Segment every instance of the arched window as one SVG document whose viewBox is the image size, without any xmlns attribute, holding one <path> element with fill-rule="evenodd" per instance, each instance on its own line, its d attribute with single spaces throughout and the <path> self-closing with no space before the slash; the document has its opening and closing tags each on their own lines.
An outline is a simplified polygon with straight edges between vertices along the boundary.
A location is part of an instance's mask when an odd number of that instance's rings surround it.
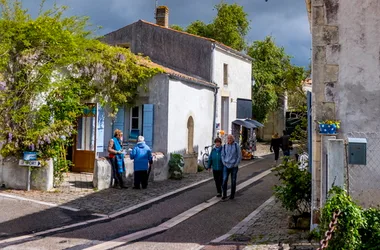
<svg viewBox="0 0 380 250">
<path fill-rule="evenodd" d="M 188 119 L 187 126 L 188 136 L 188 140 L 187 153 L 191 154 L 194 153 L 194 121 L 191 115 Z"/>
</svg>

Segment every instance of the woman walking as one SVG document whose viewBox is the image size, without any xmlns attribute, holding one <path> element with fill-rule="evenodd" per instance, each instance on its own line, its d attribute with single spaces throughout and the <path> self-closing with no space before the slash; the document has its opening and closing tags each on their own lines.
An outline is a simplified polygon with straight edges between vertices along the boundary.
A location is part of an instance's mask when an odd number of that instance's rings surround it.
<svg viewBox="0 0 380 250">
<path fill-rule="evenodd" d="M 214 140 L 215 146 L 212 150 L 209 157 L 208 162 L 208 169 L 212 168 L 213 172 L 214 179 L 217 191 L 217 197 L 221 197 L 222 196 L 222 192 L 223 172 L 223 165 L 221 157 L 221 152 L 222 148 L 221 143 L 222 145 L 221 137 L 220 139 L 219 137 Z"/>
<path fill-rule="evenodd" d="M 274 150 L 275 158 L 275 164 L 277 164 L 278 163 L 279 153 L 281 146 L 281 138 L 280 138 L 278 133 L 276 133 L 272 136 L 270 150 L 272 153 Z"/>
</svg>

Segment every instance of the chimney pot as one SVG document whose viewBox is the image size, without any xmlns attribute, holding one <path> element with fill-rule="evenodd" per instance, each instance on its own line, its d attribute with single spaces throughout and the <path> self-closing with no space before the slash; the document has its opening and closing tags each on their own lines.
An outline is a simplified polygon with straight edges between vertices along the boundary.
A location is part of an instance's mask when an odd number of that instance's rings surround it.
<svg viewBox="0 0 380 250">
<path fill-rule="evenodd" d="M 158 6 L 156 10 L 156 24 L 167 28 L 169 27 L 169 10 L 167 6 Z"/>
</svg>

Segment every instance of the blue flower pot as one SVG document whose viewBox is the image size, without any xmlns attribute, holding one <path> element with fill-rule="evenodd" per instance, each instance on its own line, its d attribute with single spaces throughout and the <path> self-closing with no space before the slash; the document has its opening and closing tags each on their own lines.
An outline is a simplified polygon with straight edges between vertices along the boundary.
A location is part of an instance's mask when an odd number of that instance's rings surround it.
<svg viewBox="0 0 380 250">
<path fill-rule="evenodd" d="M 335 124 L 330 125 L 328 124 L 319 124 L 320 133 L 323 134 L 336 134 L 336 129 L 337 129 Z"/>
</svg>

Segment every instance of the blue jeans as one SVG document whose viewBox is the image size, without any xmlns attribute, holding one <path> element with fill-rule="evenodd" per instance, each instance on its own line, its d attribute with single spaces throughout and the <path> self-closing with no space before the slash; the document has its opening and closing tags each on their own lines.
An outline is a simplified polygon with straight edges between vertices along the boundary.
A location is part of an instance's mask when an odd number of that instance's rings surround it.
<svg viewBox="0 0 380 250">
<path fill-rule="evenodd" d="M 223 197 L 226 197 L 227 195 L 227 187 L 229 175 L 231 174 L 231 194 L 230 198 L 234 198 L 236 190 L 236 186 L 237 174 L 239 168 L 238 167 L 228 168 L 225 166 L 224 165 L 223 172 L 223 183 L 222 187 L 223 191 Z"/>
</svg>

